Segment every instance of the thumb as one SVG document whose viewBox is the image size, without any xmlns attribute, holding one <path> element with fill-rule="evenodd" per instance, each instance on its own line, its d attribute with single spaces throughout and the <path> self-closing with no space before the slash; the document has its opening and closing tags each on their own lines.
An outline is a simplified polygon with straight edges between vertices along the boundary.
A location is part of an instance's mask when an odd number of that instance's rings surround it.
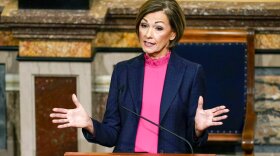
<svg viewBox="0 0 280 156">
<path fill-rule="evenodd" d="M 80 107 L 81 105 L 77 98 L 78 97 L 74 94 L 72 94 L 72 99 L 73 103 L 77 106 L 75 107 Z"/>
<path fill-rule="evenodd" d="M 199 96 L 198 103 L 198 109 L 203 109 L 203 97 L 201 96 Z"/>
</svg>

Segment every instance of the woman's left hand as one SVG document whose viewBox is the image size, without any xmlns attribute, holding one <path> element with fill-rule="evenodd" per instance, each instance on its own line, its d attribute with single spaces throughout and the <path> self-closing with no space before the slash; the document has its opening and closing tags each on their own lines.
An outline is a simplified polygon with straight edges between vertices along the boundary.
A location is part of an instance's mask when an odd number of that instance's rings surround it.
<svg viewBox="0 0 280 156">
<path fill-rule="evenodd" d="M 224 106 L 218 106 L 210 109 L 204 110 L 203 109 L 203 98 L 204 97 L 200 96 L 198 102 L 198 106 L 196 111 L 195 122 L 195 128 L 196 136 L 199 137 L 203 132 L 203 131 L 209 127 L 214 126 L 218 126 L 223 124 L 222 120 L 226 119 L 227 117 L 227 115 L 221 115 L 230 111 Z"/>
</svg>

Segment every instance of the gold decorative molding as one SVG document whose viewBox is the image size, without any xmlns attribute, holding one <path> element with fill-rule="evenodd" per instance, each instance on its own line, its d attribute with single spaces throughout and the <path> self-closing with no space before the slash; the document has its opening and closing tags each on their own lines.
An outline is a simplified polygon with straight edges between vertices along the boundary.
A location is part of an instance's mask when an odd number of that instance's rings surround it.
<svg viewBox="0 0 280 156">
<path fill-rule="evenodd" d="M 9 3 L 10 3 L 11 0 L 0 0 L 0 6 L 3 7 L 7 5 Z"/>
<path fill-rule="evenodd" d="M 280 49 L 280 34 L 256 34 L 255 37 L 255 48 L 258 49 Z"/>
<path fill-rule="evenodd" d="M 98 47 L 140 47 L 137 36 L 135 32 L 99 32 L 96 37 L 96 38 L 93 43 L 93 46 Z"/>
<path fill-rule="evenodd" d="M 61 57 L 82 58 L 91 58 L 91 42 L 89 41 L 83 41 L 85 42 L 79 41 L 56 41 L 38 40 L 40 41 L 34 40 L 28 40 L 26 41 L 20 41 L 19 46 L 19 56 L 22 57 Z"/>
<path fill-rule="evenodd" d="M 14 38 L 11 31 L 9 30 L 1 30 L 0 28 L 0 46 L 17 46 L 18 44 L 18 40 Z"/>
</svg>

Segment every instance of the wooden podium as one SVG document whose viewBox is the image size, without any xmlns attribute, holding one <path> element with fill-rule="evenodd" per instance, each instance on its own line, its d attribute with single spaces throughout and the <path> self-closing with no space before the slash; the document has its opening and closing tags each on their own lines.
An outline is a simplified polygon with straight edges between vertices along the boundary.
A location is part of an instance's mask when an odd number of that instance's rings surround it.
<svg viewBox="0 0 280 156">
<path fill-rule="evenodd" d="M 67 152 L 63 155 L 66 156 L 112 156 L 110 155 L 115 156 L 128 156 L 132 155 L 135 156 L 133 155 L 140 156 L 216 156 L 216 154 L 157 154 L 141 153 L 91 153 L 75 152 Z"/>
</svg>

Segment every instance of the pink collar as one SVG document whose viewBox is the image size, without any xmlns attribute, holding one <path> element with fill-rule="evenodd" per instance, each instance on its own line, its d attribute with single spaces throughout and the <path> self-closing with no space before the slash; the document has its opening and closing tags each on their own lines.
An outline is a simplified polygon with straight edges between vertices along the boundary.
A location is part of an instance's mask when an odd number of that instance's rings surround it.
<svg viewBox="0 0 280 156">
<path fill-rule="evenodd" d="M 145 65 L 156 66 L 166 65 L 168 62 L 169 61 L 171 52 L 170 51 L 166 54 L 167 55 L 158 59 L 154 59 L 152 58 L 147 54 L 144 55 L 145 61 Z"/>
</svg>

